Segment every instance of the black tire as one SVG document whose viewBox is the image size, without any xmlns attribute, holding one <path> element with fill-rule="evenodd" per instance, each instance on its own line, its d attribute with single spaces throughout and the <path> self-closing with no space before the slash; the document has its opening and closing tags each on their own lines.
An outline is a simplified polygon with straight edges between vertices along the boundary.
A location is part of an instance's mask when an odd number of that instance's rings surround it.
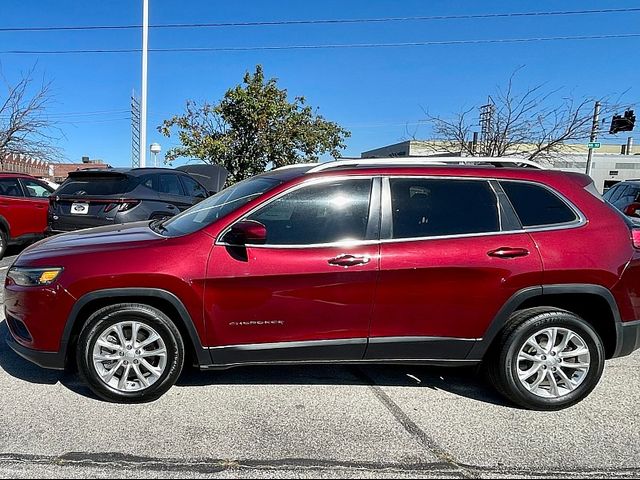
<svg viewBox="0 0 640 480">
<path fill-rule="evenodd" d="M 82 329 L 77 343 L 77 364 L 80 375 L 92 391 L 103 400 L 122 403 L 142 403 L 154 401 L 160 397 L 174 385 L 181 373 L 185 356 L 183 340 L 175 324 L 161 311 L 148 305 L 129 303 L 124 303 L 105 307 L 99 310 L 92 315 Z M 155 382 L 143 390 L 132 392 L 125 392 L 112 387 L 103 381 L 93 364 L 93 353 L 95 345 L 100 335 L 108 328 L 119 323 L 133 320 L 151 328 L 160 336 L 166 348 L 167 353 L 166 366 Z"/>
<path fill-rule="evenodd" d="M 573 313 L 551 307 L 538 307 L 520 311 L 513 315 L 508 324 L 500 335 L 487 361 L 486 367 L 490 381 L 501 394 L 514 403 L 522 407 L 533 410 L 550 411 L 563 409 L 576 404 L 588 396 L 598 384 L 604 370 L 605 354 L 603 343 L 599 335 L 589 323 Z M 536 395 L 527 389 L 518 378 L 518 353 L 530 337 L 544 329 L 555 327 L 567 329 L 579 335 L 590 353 L 590 368 L 581 384 L 572 391 L 556 398 L 548 398 Z"/>
<path fill-rule="evenodd" d="M 1 260 L 4 256 L 6 252 L 8 245 L 8 238 L 6 232 L 2 229 L 0 227 L 0 258 Z"/>
</svg>

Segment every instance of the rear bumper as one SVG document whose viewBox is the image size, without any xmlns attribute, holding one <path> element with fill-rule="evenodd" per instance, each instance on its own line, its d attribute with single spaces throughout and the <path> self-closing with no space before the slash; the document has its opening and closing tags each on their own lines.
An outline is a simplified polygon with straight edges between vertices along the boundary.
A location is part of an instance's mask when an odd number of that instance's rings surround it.
<svg viewBox="0 0 640 480">
<path fill-rule="evenodd" d="M 640 348 L 640 320 L 638 321 L 622 323 L 621 325 L 619 341 L 619 348 L 616 357 L 623 357 L 629 355 Z"/>
<path fill-rule="evenodd" d="M 22 346 L 15 340 L 11 334 L 8 334 L 5 341 L 12 350 L 25 359 L 43 368 L 59 370 L 64 370 L 65 366 L 65 356 L 63 352 L 45 352 L 32 349 Z"/>
</svg>

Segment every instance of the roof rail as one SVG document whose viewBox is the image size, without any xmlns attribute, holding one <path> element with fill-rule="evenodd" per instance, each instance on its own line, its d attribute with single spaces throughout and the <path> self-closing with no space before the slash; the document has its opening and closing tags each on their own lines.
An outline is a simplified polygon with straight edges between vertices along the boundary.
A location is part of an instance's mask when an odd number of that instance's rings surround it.
<svg viewBox="0 0 640 480">
<path fill-rule="evenodd" d="M 319 162 L 316 162 L 312 163 L 296 163 L 275 168 L 268 171 L 269 172 L 278 171 L 295 168 L 304 167 L 315 167 L 321 164 L 317 163 Z"/>
<path fill-rule="evenodd" d="M 410 166 L 419 165 L 427 166 L 460 165 L 472 166 L 479 165 L 512 164 L 514 167 L 523 166 L 530 168 L 545 169 L 542 165 L 532 161 L 519 158 L 509 157 L 402 157 L 404 158 L 390 157 L 392 158 L 358 159 L 338 160 L 319 164 L 308 171 L 307 174 L 314 173 L 336 168 L 379 166 Z"/>
</svg>

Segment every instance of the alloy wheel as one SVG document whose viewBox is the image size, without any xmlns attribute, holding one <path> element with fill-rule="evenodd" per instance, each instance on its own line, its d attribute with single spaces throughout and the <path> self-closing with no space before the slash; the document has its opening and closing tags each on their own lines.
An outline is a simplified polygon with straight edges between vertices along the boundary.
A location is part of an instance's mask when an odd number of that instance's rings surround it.
<svg viewBox="0 0 640 480">
<path fill-rule="evenodd" d="M 534 395 L 545 398 L 560 398 L 574 391 L 584 382 L 591 367 L 591 355 L 586 343 L 582 337 L 570 329 L 553 327 L 541 330 L 527 339 L 517 355 L 517 370 L 518 378 L 522 385 Z"/>
<path fill-rule="evenodd" d="M 148 388 L 161 378 L 167 366 L 168 355 L 165 343 L 156 330 L 142 322 L 136 321 L 125 321 L 113 325 L 105 329 L 98 337 L 94 345 L 92 357 L 94 367 L 100 379 L 107 385 L 121 392 L 137 392 Z"/>
</svg>

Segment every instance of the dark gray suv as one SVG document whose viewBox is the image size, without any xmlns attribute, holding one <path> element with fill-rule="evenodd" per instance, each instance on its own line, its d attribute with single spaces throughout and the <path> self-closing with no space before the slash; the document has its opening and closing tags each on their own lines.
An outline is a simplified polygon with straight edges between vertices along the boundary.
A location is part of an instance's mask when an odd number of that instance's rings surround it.
<svg viewBox="0 0 640 480">
<path fill-rule="evenodd" d="M 178 169 L 160 168 L 138 168 L 132 169 L 88 170 L 71 172 L 68 179 L 51 195 L 48 217 L 48 233 L 52 234 L 99 226 L 165 218 L 174 216 L 220 190 L 227 175 L 216 175 L 213 181 L 200 173 L 190 174 Z M 220 167 L 211 164 L 209 171 L 219 173 Z"/>
</svg>

